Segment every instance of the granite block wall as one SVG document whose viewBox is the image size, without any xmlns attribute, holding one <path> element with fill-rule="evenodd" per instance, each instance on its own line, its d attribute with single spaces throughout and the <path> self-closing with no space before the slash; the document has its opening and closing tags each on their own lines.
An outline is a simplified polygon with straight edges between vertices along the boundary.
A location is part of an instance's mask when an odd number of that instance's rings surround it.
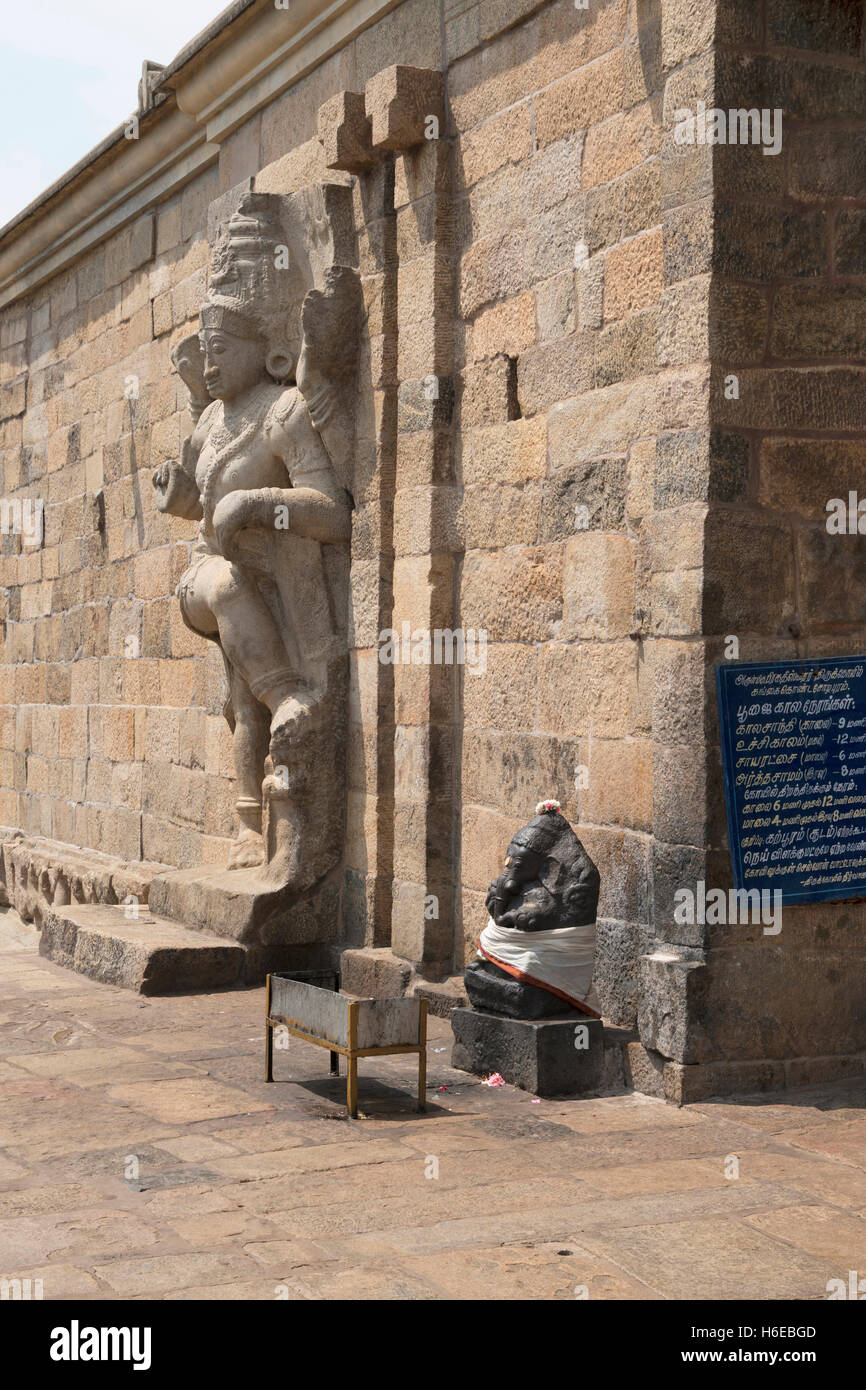
<svg viewBox="0 0 866 1390">
<path fill-rule="evenodd" d="M 196 529 L 153 510 L 149 472 L 180 449 L 186 394 L 170 367 L 170 347 L 194 327 L 205 284 L 209 230 L 243 187 L 286 194 L 322 178 L 353 186 L 355 251 L 367 308 L 357 399 L 350 656 L 349 783 L 342 945 L 389 952 L 431 979 L 461 970 L 485 921 L 483 898 L 512 832 L 543 795 L 558 798 L 602 872 L 597 982 L 607 1018 L 640 1029 L 646 1047 L 678 1068 L 757 1062 L 776 1085 L 787 1058 L 856 1053 L 863 1025 L 852 995 L 834 1032 L 834 982 L 863 922 L 860 905 L 797 911 L 785 942 L 715 937 L 675 927 L 672 893 L 685 883 L 730 881 L 712 672 L 737 637 L 739 659 L 863 651 L 861 537 L 829 538 L 824 503 L 856 487 L 866 438 L 862 391 L 864 7 L 861 1 L 589 0 L 404 0 L 223 135 L 212 164 L 39 287 L 0 309 L 0 497 L 44 503 L 44 540 L 1 536 L 0 822 L 119 857 L 189 866 L 223 863 L 233 827 L 233 782 L 220 655 L 184 629 L 173 593 Z M 318 112 L 342 91 L 384 102 L 375 81 L 394 61 L 442 75 L 431 137 L 408 153 L 386 152 L 361 174 L 326 165 Z M 677 141 L 676 115 L 699 104 L 782 109 L 782 150 Z M 383 632 L 482 635 L 465 665 L 382 661 Z M 797 981 L 823 979 L 819 1023 L 803 1029 Z M 754 968 L 778 1027 L 764 1029 L 744 983 Z"/>
</svg>

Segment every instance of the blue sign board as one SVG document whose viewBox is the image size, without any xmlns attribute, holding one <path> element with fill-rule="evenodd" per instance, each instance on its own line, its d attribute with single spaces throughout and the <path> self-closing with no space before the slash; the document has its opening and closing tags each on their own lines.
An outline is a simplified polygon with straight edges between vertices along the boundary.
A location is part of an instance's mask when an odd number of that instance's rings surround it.
<svg viewBox="0 0 866 1390">
<path fill-rule="evenodd" d="M 779 663 L 721 664 L 717 669 L 721 739 L 728 823 L 735 888 L 781 890 L 783 903 L 795 904 L 866 896 L 866 656 L 793 660 Z"/>
</svg>

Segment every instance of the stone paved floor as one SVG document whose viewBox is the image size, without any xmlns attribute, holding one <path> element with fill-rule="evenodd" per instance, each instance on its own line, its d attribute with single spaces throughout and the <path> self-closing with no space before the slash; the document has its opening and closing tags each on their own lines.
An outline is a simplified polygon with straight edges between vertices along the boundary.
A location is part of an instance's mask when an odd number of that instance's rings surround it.
<svg viewBox="0 0 866 1390">
<path fill-rule="evenodd" d="M 361 1118 L 351 1123 L 343 1110 L 345 1083 L 327 1078 L 327 1053 L 296 1041 L 276 1056 L 277 1085 L 263 1083 L 263 990 L 154 1000 L 88 981 L 39 958 L 34 934 L 8 911 L 0 919 L 0 1277 L 42 1278 L 45 1299 L 573 1299 L 580 1296 L 606 1300 L 826 1298 L 827 1281 L 866 1267 L 866 1086 L 838 1085 L 776 1099 L 704 1104 L 677 1110 L 643 1096 L 540 1102 L 513 1088 L 491 1089 L 449 1067 L 450 1029 L 431 1019 L 426 1117 L 413 1112 L 413 1058 L 361 1062 Z"/>
</svg>

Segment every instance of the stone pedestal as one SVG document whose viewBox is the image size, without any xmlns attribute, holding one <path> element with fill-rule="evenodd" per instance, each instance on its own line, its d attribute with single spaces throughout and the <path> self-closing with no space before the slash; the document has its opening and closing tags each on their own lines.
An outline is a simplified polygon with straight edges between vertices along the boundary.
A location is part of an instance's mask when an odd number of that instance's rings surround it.
<svg viewBox="0 0 866 1390">
<path fill-rule="evenodd" d="M 491 962 L 485 960 L 471 963 L 466 969 L 464 975 L 465 988 L 471 1005 L 479 1011 L 492 1013 L 519 1020 L 535 1020 L 569 1017 L 576 1013 L 581 1016 L 571 1005 L 549 991 L 514 978 Z"/>
<path fill-rule="evenodd" d="M 452 1067 L 479 1075 L 498 1072 L 505 1081 L 540 1096 L 573 1095 L 599 1093 L 604 1087 L 604 1029 L 601 1020 L 591 1019 L 577 1011 L 556 1019 L 534 1021 L 513 1019 L 469 1008 L 456 1008 L 451 1015 L 454 1042 L 451 1061 Z"/>
</svg>

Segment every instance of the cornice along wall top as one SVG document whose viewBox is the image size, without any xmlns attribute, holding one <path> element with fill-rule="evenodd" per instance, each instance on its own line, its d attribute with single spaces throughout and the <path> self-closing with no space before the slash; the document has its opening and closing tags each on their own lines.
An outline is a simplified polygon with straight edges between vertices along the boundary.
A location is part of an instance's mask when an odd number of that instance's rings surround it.
<svg viewBox="0 0 866 1390">
<path fill-rule="evenodd" d="M 403 1 L 399 0 L 293 0 L 287 9 L 277 9 L 274 0 L 236 0 L 164 67 L 145 62 L 137 111 L 0 231 L 0 308 L 27 293 L 191 179 L 219 158 L 219 144 L 248 118 Z M 137 139 L 127 135 L 134 115 L 138 123 Z"/>
</svg>

